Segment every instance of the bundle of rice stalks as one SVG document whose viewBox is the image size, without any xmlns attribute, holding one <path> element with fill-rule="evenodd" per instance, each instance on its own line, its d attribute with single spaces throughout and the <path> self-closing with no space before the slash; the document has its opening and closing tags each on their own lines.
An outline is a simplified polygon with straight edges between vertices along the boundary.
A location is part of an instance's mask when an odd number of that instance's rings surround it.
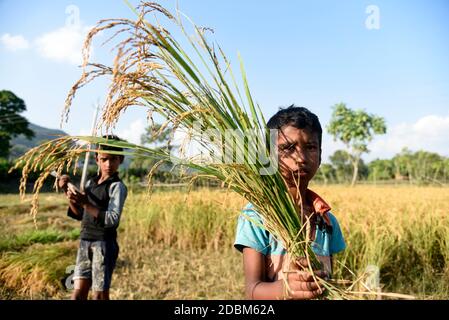
<svg viewBox="0 0 449 320">
<path fill-rule="evenodd" d="M 312 270 L 320 269 L 321 265 L 311 248 L 308 227 L 309 221 L 303 217 L 300 199 L 293 199 L 278 168 L 278 159 L 274 144 L 277 132 L 268 131 L 262 112 L 252 97 L 243 64 L 240 60 L 240 69 L 243 87 L 238 85 L 228 60 L 219 46 L 211 45 L 206 38 L 207 29 L 192 25 L 194 36 L 189 35 L 179 14 L 175 17 L 158 4 L 143 2 L 135 11 L 137 17 L 135 21 L 127 19 L 114 19 L 102 20 L 88 34 L 83 51 L 84 60 L 82 76 L 73 87 L 68 96 L 63 118 L 67 119 L 69 109 L 76 92 L 82 87 L 98 77 L 106 76 L 112 78 L 99 126 L 106 130 L 113 128 L 125 110 L 131 107 L 147 107 L 150 122 L 155 112 L 167 120 L 161 131 L 167 126 L 187 131 L 187 139 L 184 146 L 195 141 L 203 152 L 202 156 L 187 156 L 182 145 L 179 155 L 163 150 L 154 150 L 122 141 L 114 141 L 93 137 L 64 137 L 30 151 L 19 160 L 16 167 L 23 166 L 22 187 L 25 183 L 28 173 L 38 169 L 43 170 L 35 188 L 34 215 L 37 211 L 37 197 L 40 185 L 52 170 L 59 172 L 87 149 L 74 147 L 73 141 L 83 140 L 91 143 L 122 147 L 130 151 L 108 153 L 131 154 L 159 159 L 159 163 L 170 162 L 182 167 L 193 169 L 197 174 L 221 180 L 228 188 L 240 194 L 253 204 L 264 220 L 264 228 L 281 240 L 292 259 L 306 257 Z M 112 67 L 89 62 L 89 49 L 96 34 L 110 29 L 116 32 L 111 39 L 121 39 L 114 48 L 116 55 Z M 316 281 L 326 288 L 330 298 L 356 298 L 348 291 L 316 276 Z M 185 44 L 181 45 L 169 30 L 159 24 L 157 19 L 162 19 L 177 32 L 181 31 Z"/>
</svg>

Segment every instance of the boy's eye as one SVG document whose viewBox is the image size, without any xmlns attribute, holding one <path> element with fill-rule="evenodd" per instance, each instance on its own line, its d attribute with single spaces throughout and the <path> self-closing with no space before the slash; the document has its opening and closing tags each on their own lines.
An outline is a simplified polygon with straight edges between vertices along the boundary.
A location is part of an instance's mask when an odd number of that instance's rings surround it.
<svg viewBox="0 0 449 320">
<path fill-rule="evenodd" d="M 291 144 L 289 145 L 283 146 L 281 149 L 281 151 L 285 153 L 289 153 L 293 152 L 295 148 L 295 144 Z"/>
</svg>

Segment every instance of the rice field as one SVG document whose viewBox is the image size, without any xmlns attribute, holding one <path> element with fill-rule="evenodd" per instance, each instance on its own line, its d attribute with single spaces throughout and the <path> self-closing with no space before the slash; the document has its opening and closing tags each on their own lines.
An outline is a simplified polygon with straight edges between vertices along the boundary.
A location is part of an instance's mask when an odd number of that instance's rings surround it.
<svg viewBox="0 0 449 320">
<path fill-rule="evenodd" d="M 244 282 L 241 255 L 232 246 L 235 233 L 236 218 L 246 201 L 236 194 L 220 190 L 201 189 L 188 193 L 184 191 L 156 191 L 149 200 L 146 193 L 131 192 L 127 201 L 119 232 L 120 255 L 111 290 L 111 299 L 244 299 Z M 343 265 L 357 273 L 363 272 L 369 264 L 379 268 L 382 290 L 413 295 L 420 299 L 449 299 L 449 202 L 449 188 L 402 186 L 328 186 L 316 185 L 311 188 L 328 201 L 341 224 L 349 249 L 338 255 L 335 276 L 341 279 L 351 278 L 351 274 Z M 28 215 L 30 200 L 22 204 L 16 195 L 0 195 L 0 299 L 67 299 L 71 293 L 64 285 L 75 261 L 79 224 L 66 217 L 65 198 L 60 194 L 43 194 L 36 230 L 32 218 Z"/>
</svg>

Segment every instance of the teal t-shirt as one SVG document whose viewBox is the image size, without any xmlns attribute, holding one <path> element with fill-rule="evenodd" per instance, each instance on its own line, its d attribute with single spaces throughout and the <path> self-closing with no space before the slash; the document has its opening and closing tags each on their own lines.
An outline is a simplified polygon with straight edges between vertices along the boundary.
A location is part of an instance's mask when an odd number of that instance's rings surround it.
<svg viewBox="0 0 449 320">
<path fill-rule="evenodd" d="M 240 251 L 245 247 L 249 247 L 254 249 L 266 256 L 269 255 L 283 255 L 287 253 L 280 240 L 279 241 L 263 227 L 263 219 L 257 212 L 252 204 L 248 204 L 242 211 L 238 219 L 237 230 L 234 247 Z M 315 239 L 312 244 L 312 248 L 315 253 L 320 256 L 330 256 L 344 250 L 346 246 L 339 224 L 334 215 L 328 212 L 332 227 L 331 229 L 321 228 L 323 229 L 316 228 Z"/>
</svg>

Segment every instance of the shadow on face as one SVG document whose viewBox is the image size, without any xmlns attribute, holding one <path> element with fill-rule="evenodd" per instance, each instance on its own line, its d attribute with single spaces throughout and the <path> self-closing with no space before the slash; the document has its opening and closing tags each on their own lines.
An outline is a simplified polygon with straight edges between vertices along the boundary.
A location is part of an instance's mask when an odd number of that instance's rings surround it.
<svg viewBox="0 0 449 320">
<path fill-rule="evenodd" d="M 319 142 L 318 134 L 311 132 L 308 128 L 300 129 L 289 125 L 281 128 L 279 132 L 277 143 L 279 156 L 279 163 L 282 176 L 286 179 L 289 187 L 301 185 L 307 186 L 309 182 L 316 173 L 320 165 L 321 159 L 321 148 Z"/>
</svg>

